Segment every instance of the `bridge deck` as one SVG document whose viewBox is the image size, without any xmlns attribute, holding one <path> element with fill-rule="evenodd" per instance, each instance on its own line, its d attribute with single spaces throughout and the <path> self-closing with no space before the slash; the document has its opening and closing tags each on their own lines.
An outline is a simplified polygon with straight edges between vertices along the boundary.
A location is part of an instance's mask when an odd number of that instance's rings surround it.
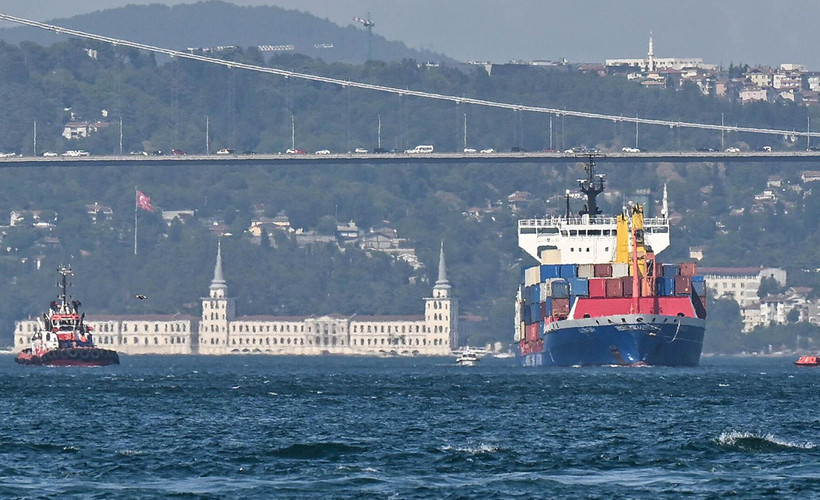
<svg viewBox="0 0 820 500">
<path fill-rule="evenodd" d="M 310 154 L 188 155 L 145 156 L 139 155 L 120 156 L 54 157 L 35 157 L 29 156 L 0 158 L 0 168 L 17 167 L 82 167 L 105 166 L 159 166 L 182 165 L 253 165 L 342 164 L 440 164 L 505 163 L 526 164 L 584 162 L 590 155 L 549 152 L 501 153 L 484 154 L 480 153 L 378 154 L 340 154 L 320 155 Z M 594 155 L 597 163 L 697 162 L 814 162 L 820 160 L 820 151 L 800 151 L 796 152 L 679 152 L 603 153 Z"/>
</svg>

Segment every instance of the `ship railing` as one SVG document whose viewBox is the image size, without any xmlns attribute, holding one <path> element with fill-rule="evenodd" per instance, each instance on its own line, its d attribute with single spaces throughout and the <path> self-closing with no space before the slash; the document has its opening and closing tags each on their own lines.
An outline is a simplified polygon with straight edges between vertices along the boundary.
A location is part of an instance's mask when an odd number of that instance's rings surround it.
<svg viewBox="0 0 820 500">
<path fill-rule="evenodd" d="M 606 225 L 614 226 L 617 218 L 613 217 L 596 216 L 594 217 L 552 217 L 540 219 L 520 219 L 518 222 L 518 228 L 562 227 L 571 226 Z M 644 227 L 659 226 L 669 226 L 669 218 L 644 218 Z"/>
</svg>

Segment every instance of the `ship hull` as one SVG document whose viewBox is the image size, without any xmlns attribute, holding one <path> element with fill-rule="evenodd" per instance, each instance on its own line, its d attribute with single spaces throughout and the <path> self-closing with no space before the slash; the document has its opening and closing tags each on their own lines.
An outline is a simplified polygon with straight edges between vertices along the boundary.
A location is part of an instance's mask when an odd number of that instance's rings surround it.
<svg viewBox="0 0 820 500">
<path fill-rule="evenodd" d="M 91 347 L 80 347 L 76 348 L 55 349 L 48 351 L 40 355 L 33 354 L 27 349 L 19 353 L 15 360 L 18 364 L 30 366 L 106 366 L 114 364 L 119 364 L 119 357 L 116 351 Z"/>
<path fill-rule="evenodd" d="M 527 353 L 519 343 L 518 353 L 521 363 L 526 366 L 578 366 L 601 365 L 695 366 L 699 363 L 705 330 L 705 320 L 698 318 L 667 316 L 620 315 L 615 317 L 603 317 L 591 319 L 559 321 L 548 325 L 538 349 Z"/>
</svg>

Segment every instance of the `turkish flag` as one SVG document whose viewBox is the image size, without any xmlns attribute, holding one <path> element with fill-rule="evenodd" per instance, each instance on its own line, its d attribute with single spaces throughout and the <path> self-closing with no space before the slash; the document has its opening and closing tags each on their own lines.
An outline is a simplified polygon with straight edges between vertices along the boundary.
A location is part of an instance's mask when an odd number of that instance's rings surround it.
<svg viewBox="0 0 820 500">
<path fill-rule="evenodd" d="M 137 190 L 136 195 L 136 204 L 138 208 L 151 212 L 153 212 L 153 207 L 151 203 L 151 199 L 149 197 L 139 190 Z"/>
</svg>

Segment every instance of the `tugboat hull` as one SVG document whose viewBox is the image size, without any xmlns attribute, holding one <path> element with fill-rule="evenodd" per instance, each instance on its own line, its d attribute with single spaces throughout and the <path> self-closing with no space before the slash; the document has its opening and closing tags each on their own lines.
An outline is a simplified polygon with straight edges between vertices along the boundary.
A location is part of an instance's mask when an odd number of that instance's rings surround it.
<svg viewBox="0 0 820 500">
<path fill-rule="evenodd" d="M 75 348 L 56 349 L 48 351 L 40 355 L 34 355 L 27 349 L 19 353 L 15 360 L 19 364 L 33 366 L 106 366 L 114 364 L 119 364 L 119 357 L 117 352 L 110 350 L 91 347 L 79 347 Z"/>
</svg>

